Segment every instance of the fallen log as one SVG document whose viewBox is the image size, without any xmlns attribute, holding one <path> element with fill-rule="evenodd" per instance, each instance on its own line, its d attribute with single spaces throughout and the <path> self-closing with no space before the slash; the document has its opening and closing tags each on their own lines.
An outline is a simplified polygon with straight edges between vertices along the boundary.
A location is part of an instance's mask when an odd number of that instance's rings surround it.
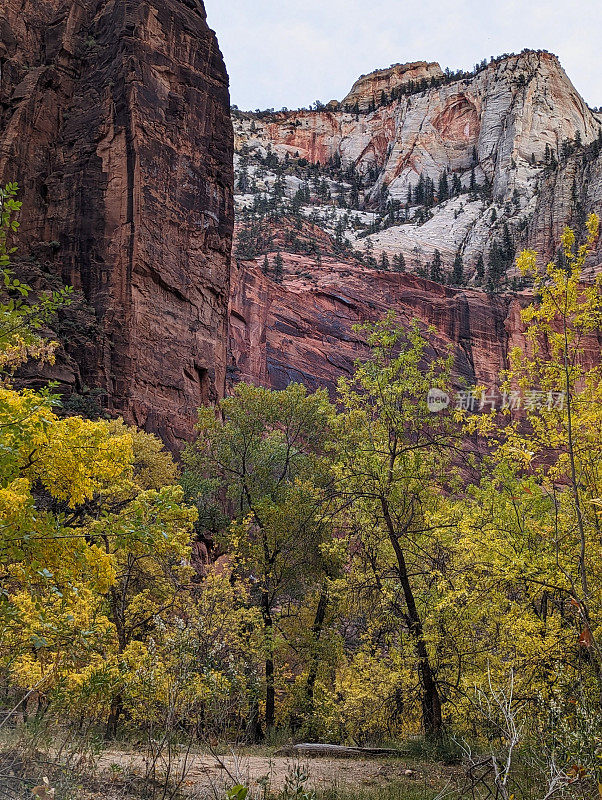
<svg viewBox="0 0 602 800">
<path fill-rule="evenodd" d="M 280 748 L 275 755 L 301 756 L 310 757 L 328 756 L 338 758 L 385 757 L 399 757 L 402 755 L 400 751 L 391 748 L 371 747 L 350 747 L 332 744 L 318 743 L 299 743 L 301 744 L 290 745 Z"/>
</svg>

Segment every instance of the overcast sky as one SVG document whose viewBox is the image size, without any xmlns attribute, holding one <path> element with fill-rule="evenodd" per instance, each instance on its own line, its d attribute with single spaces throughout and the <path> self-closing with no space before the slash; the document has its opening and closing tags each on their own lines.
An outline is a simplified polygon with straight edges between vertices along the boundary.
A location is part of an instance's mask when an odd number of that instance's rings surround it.
<svg viewBox="0 0 602 800">
<path fill-rule="evenodd" d="M 437 61 L 444 67 L 468 69 L 484 58 L 527 48 L 548 50 L 557 54 L 573 83 L 592 107 L 602 105 L 602 29 L 600 0 L 574 0 L 570 3 L 557 0 L 417 0 L 411 3 L 396 0 L 212 0 L 205 0 L 209 23 L 217 32 L 231 79 L 232 101 L 242 109 L 304 107 L 317 100 L 343 99 L 358 75 L 396 63 L 420 60 Z"/>
</svg>

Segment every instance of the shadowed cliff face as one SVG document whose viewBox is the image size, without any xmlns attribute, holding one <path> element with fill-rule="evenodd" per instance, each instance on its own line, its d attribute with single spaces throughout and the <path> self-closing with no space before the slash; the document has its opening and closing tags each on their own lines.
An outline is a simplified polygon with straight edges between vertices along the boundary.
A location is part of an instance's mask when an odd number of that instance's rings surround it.
<svg viewBox="0 0 602 800">
<path fill-rule="evenodd" d="M 33 256 L 45 271 L 82 291 L 96 323 L 92 337 L 68 336 L 60 379 L 78 392 L 86 385 L 106 390 L 109 409 L 159 435 L 172 446 L 190 436 L 198 406 L 223 394 L 225 382 L 230 253 L 233 226 L 232 175 L 233 143 L 227 75 L 215 36 L 207 26 L 204 8 L 199 0 L 24 0 L 4 0 L 0 32 L 0 181 L 18 180 L 24 201 L 21 217 L 20 257 Z"/>
<path fill-rule="evenodd" d="M 328 256 L 319 264 L 305 256 L 289 254 L 283 256 L 284 266 L 283 284 L 277 284 L 263 273 L 259 262 L 240 262 L 233 270 L 230 323 L 229 389 L 238 381 L 246 381 L 281 390 L 292 382 L 304 383 L 311 391 L 324 386 L 334 395 L 338 378 L 352 376 L 355 361 L 370 356 L 365 334 L 353 328 L 363 323 L 380 321 L 392 309 L 399 324 L 409 327 L 416 320 L 430 340 L 432 356 L 454 355 L 453 377 L 456 388 L 480 386 L 499 391 L 501 372 L 508 367 L 508 355 L 513 348 L 530 351 L 520 313 L 533 299 L 529 292 L 489 295 L 482 291 L 444 286 L 408 273 L 395 273 L 372 270 Z M 599 364 L 602 345 L 602 331 L 596 331 L 583 340 L 580 360 L 587 369 Z M 546 352 L 546 342 L 540 345 Z"/>
<path fill-rule="evenodd" d="M 233 272 L 230 318 L 230 353 L 229 377 L 231 382 L 245 380 L 281 390 L 292 381 L 302 382 L 312 390 L 324 386 L 333 392 L 339 377 L 352 375 L 355 360 L 367 357 L 370 352 L 362 333 L 353 329 L 357 324 L 381 320 L 391 308 L 403 326 L 417 320 L 425 331 L 432 325 L 436 332 L 430 335 L 434 354 L 445 355 L 450 347 L 454 357 L 454 373 L 457 380 L 469 386 L 480 384 L 490 387 L 498 385 L 499 372 L 506 367 L 510 347 L 525 346 L 519 310 L 529 302 L 526 295 L 489 296 L 482 292 L 449 288 L 412 275 L 369 270 L 328 257 L 319 265 L 303 256 L 286 255 L 284 284 L 276 286 L 255 263 L 241 262 Z M 298 275 L 313 275 L 312 281 Z"/>
</svg>

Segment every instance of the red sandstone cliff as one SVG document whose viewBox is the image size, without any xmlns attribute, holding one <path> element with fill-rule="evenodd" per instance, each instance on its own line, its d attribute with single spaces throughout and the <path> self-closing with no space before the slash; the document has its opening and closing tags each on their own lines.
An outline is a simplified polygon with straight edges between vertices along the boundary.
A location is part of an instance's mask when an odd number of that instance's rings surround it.
<svg viewBox="0 0 602 800">
<path fill-rule="evenodd" d="M 396 64 L 387 69 L 377 70 L 367 75 L 362 75 L 355 83 L 350 92 L 340 104 L 344 107 L 356 107 L 360 110 L 365 110 L 379 103 L 383 92 L 389 95 L 394 91 L 412 82 L 429 81 L 433 79 L 441 79 L 444 75 L 438 63 L 414 62 L 406 64 Z"/>
<path fill-rule="evenodd" d="M 352 375 L 355 360 L 369 356 L 364 334 L 353 329 L 359 323 L 381 321 L 390 309 L 394 311 L 400 324 L 408 325 L 416 319 L 424 330 L 433 326 L 435 333 L 427 333 L 435 354 L 446 354 L 450 347 L 454 358 L 454 375 L 458 386 L 484 386 L 492 390 L 498 389 L 500 372 L 508 366 L 508 355 L 511 348 L 527 346 L 520 312 L 532 299 L 529 293 L 491 295 L 470 289 L 446 287 L 407 273 L 395 273 L 372 270 L 328 256 L 319 264 L 305 256 L 286 254 L 284 258 L 284 283 L 279 285 L 263 273 L 258 262 L 241 262 L 233 269 L 232 292 L 230 305 L 229 386 L 241 380 L 277 389 L 285 388 L 290 382 L 301 382 L 313 390 L 324 386 L 333 392 L 339 377 Z M 582 361 L 587 368 L 599 364 L 602 348 L 602 331 L 596 331 L 583 344 Z"/>
<path fill-rule="evenodd" d="M 226 381 L 249 380 L 280 389 L 292 380 L 331 388 L 368 349 L 353 325 L 382 318 L 391 307 L 403 322 L 415 318 L 436 328 L 435 348 L 454 350 L 457 377 L 493 387 L 511 345 L 523 343 L 519 313 L 526 296 L 445 287 L 409 274 L 366 269 L 351 255 L 337 255 L 332 236 L 339 215 L 351 211 L 350 236 L 375 217 L 385 185 L 390 198 L 401 200 L 420 175 L 458 175 L 465 187 L 472 171 L 492 188 L 488 199 L 462 194 L 436 206 L 426 223 L 389 226 L 368 236 L 376 254 L 404 252 L 409 268 L 422 264 L 439 248 L 446 266 L 460 250 L 469 266 L 508 227 L 518 246 L 528 244 L 553 254 L 562 226 L 584 212 L 602 207 L 602 159 L 576 151 L 553 170 L 545 160 L 546 145 L 559 154 L 563 139 L 578 136 L 584 144 L 596 136 L 600 120 L 583 102 L 552 55 L 530 52 L 497 61 L 470 78 L 448 81 L 435 64 L 400 65 L 361 77 L 344 103 L 363 110 L 359 115 L 337 108 L 235 118 L 237 148 L 255 158 L 256 198 L 274 187 L 275 177 L 261 165 L 267 152 L 322 164 L 335 157 L 364 177 L 360 208 L 308 207 L 300 217 L 282 216 L 260 258 L 229 268 L 232 231 L 233 146 L 226 69 L 200 0 L 44 0 L 9 0 L 0 25 L 0 180 L 18 180 L 23 190 L 21 266 L 37 286 L 71 283 L 79 292 L 77 303 L 57 328 L 66 349 L 52 376 L 77 393 L 87 386 L 104 389 L 109 409 L 162 436 L 171 446 L 191 436 L 198 406 L 223 394 Z M 284 282 L 279 285 L 260 271 L 264 252 L 273 259 L 276 249 L 284 252 Z M 303 182 L 291 174 L 283 186 L 290 200 Z M 333 211 L 322 229 L 302 219 Z M 434 85 L 404 95 L 407 84 L 424 80 Z M 394 90 L 402 95 L 371 112 L 367 110 Z M 599 337 L 586 358 L 599 359 Z M 254 201 L 248 195 L 239 198 L 239 209 Z"/>
<path fill-rule="evenodd" d="M 381 320 L 392 308 L 402 325 L 416 319 L 426 328 L 432 326 L 437 330 L 431 341 L 442 355 L 451 344 L 455 360 L 454 374 L 468 385 L 482 384 L 491 387 L 497 385 L 500 371 L 506 367 L 509 348 L 524 344 L 520 319 L 521 305 L 529 303 L 527 296 L 487 295 L 483 292 L 445 287 L 413 275 L 370 270 L 326 256 L 320 265 L 306 257 L 288 254 L 284 257 L 285 276 L 283 285 L 275 284 L 254 262 L 240 262 L 233 272 L 230 312 L 230 382 L 248 381 L 279 389 L 294 381 L 302 382 L 312 389 L 325 386 L 332 390 L 340 376 L 351 375 L 355 360 L 369 354 L 364 335 L 352 329 L 358 323 Z"/>
<path fill-rule="evenodd" d="M 224 393 L 230 253 L 233 226 L 232 169 L 233 146 L 227 75 L 215 36 L 208 26 L 201 0 L 4 0 L 0 31 L 0 181 L 17 180 L 24 198 L 19 256 L 37 261 L 40 273 L 57 276 L 83 293 L 92 322 L 89 336 L 73 330 L 64 340 L 68 354 L 59 377 L 79 392 L 84 384 L 105 389 L 109 409 L 161 436 L 172 445 L 190 436 L 198 406 Z"/>
</svg>

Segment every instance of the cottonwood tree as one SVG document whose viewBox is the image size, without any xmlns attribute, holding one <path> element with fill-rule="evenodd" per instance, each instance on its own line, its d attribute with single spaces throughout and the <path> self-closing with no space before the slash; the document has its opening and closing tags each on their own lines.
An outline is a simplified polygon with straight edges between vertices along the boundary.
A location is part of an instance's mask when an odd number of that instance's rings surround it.
<svg viewBox="0 0 602 800">
<path fill-rule="evenodd" d="M 35 690 L 42 705 L 54 702 L 67 719 L 112 710 L 108 726 L 113 733 L 119 716 L 113 711 L 120 698 L 133 662 L 132 649 L 140 656 L 154 624 L 171 600 L 172 579 L 189 557 L 194 510 L 183 503 L 183 490 L 174 484 L 178 471 L 159 441 L 118 421 L 95 422 L 75 416 L 60 419 L 55 412 L 59 400 L 48 391 L 16 390 L 9 374 L 27 358 L 52 358 L 55 345 L 40 337 L 39 328 L 69 297 L 69 291 L 40 296 L 35 303 L 30 301 L 31 291 L 10 274 L 10 236 L 17 229 L 13 215 L 19 210 L 14 184 L 0 191 L 0 268 L 7 298 L 0 306 L 0 442 L 0 667 L 5 668 L 10 691 L 21 693 L 20 707 Z"/>
<path fill-rule="evenodd" d="M 556 547 L 557 569 L 551 583 L 565 588 L 578 611 L 582 626 L 580 639 L 597 674 L 602 697 L 602 645 L 600 629 L 602 622 L 602 598 L 599 593 L 600 545 L 600 499 L 602 492 L 602 366 L 584 367 L 585 349 L 602 327 L 602 278 L 587 282 L 584 272 L 587 257 L 598 235 L 599 219 L 593 214 L 587 221 L 587 238 L 583 245 L 577 247 L 575 233 L 567 227 L 562 236 L 564 264 L 551 263 L 535 283 L 535 292 L 539 299 L 522 313 L 527 327 L 528 352 L 513 350 L 505 388 L 519 387 L 527 398 L 527 428 L 515 420 L 506 430 L 499 457 L 530 471 L 553 504 L 554 516 L 551 534 Z M 536 272 L 536 253 L 525 250 L 517 262 L 522 272 Z"/>
<path fill-rule="evenodd" d="M 468 430 L 479 430 L 494 448 L 481 483 L 464 502 L 458 553 L 465 551 L 465 565 L 472 564 L 471 587 L 465 587 L 468 606 L 487 608 L 487 614 L 466 615 L 486 639 L 488 667 L 499 678 L 512 662 L 523 699 L 530 698 L 532 713 L 537 713 L 561 753 L 558 719 L 570 730 L 565 737 L 566 757 L 599 772 L 595 749 L 590 747 L 602 701 L 602 563 L 600 511 L 602 507 L 602 367 L 588 360 L 587 351 L 596 342 L 602 323 L 602 279 L 588 280 L 583 268 L 598 234 L 599 219 L 594 215 L 588 219 L 586 243 L 577 247 L 575 233 L 567 228 L 562 235 L 563 264 L 552 263 L 539 275 L 534 251 L 525 251 L 517 261 L 522 271 L 536 274 L 536 301 L 523 311 L 527 342 L 526 350 L 513 350 L 502 391 L 522 395 L 523 407 L 519 414 L 508 406 L 501 415 L 494 413 L 471 419 Z M 591 730 L 578 747 L 579 729 Z"/>
<path fill-rule="evenodd" d="M 328 531 L 320 513 L 325 488 L 330 480 L 329 466 L 323 451 L 330 434 L 333 411 L 325 391 L 309 394 L 302 385 L 292 384 L 285 390 L 278 392 L 239 383 L 233 396 L 220 403 L 220 417 L 211 409 L 200 409 L 197 442 L 185 452 L 187 471 L 210 479 L 217 494 L 225 494 L 230 504 L 232 523 L 221 532 L 235 560 L 238 573 L 250 580 L 263 623 L 265 663 L 265 722 L 268 729 L 275 725 L 276 642 L 280 618 L 290 613 L 322 582 L 326 567 L 321 545 L 327 541 Z"/>
<path fill-rule="evenodd" d="M 397 589 L 391 611 L 413 642 L 416 669 L 420 687 L 423 728 L 426 734 L 438 736 L 442 729 L 441 695 L 424 619 L 433 597 L 428 581 L 429 563 L 435 557 L 433 535 L 438 525 L 431 519 L 439 508 L 443 489 L 449 483 L 451 458 L 455 443 L 455 435 L 450 415 L 431 413 L 427 406 L 427 395 L 432 388 L 448 389 L 450 359 L 433 355 L 416 322 L 406 332 L 396 326 L 393 316 L 389 315 L 385 321 L 368 328 L 372 356 L 365 363 L 357 365 L 354 378 L 340 381 L 338 398 L 344 412 L 337 419 L 337 490 L 344 506 L 362 523 L 358 527 L 359 544 L 372 554 L 371 561 L 379 586 L 386 584 L 390 575 L 394 576 Z"/>
</svg>

